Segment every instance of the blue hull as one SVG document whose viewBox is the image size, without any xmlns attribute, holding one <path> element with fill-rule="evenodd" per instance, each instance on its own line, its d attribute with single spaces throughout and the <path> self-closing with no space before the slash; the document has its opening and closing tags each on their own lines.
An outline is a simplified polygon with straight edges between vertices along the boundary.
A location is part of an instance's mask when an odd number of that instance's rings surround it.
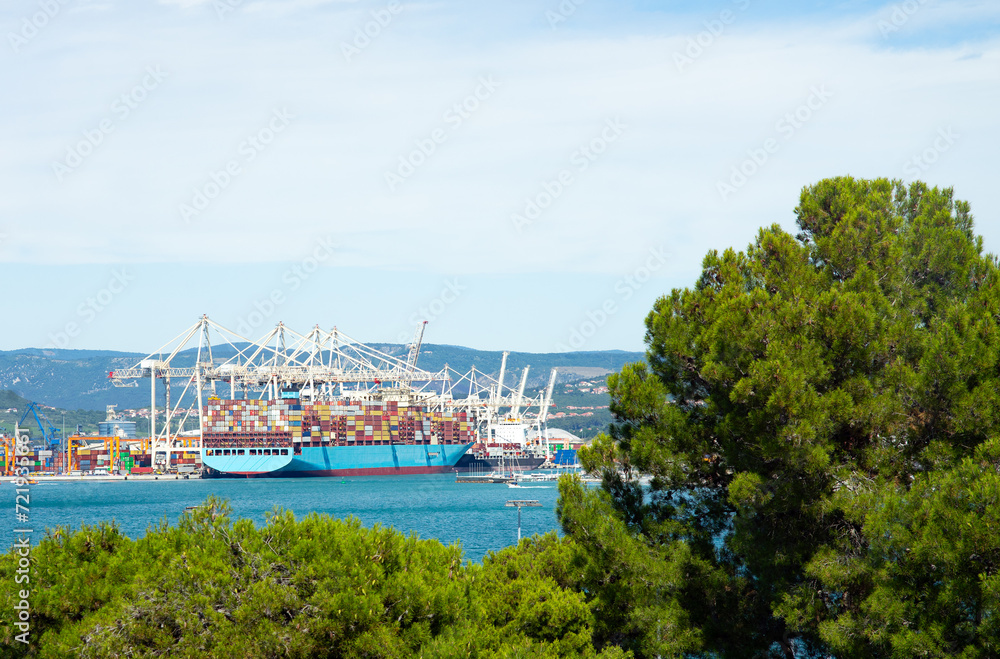
<svg viewBox="0 0 1000 659">
<path fill-rule="evenodd" d="M 223 450 L 215 448 L 210 456 L 207 450 L 203 456 L 203 464 L 219 476 L 270 477 L 389 475 L 439 473 L 450 471 L 473 444 L 461 444 L 418 445 L 406 444 L 359 446 L 301 447 L 301 455 L 294 455 L 292 449 L 252 449 L 256 452 L 288 452 L 283 455 L 250 455 L 251 448 L 240 448 L 244 455 L 237 455 L 237 449 L 226 449 L 231 455 L 225 455 Z"/>
</svg>

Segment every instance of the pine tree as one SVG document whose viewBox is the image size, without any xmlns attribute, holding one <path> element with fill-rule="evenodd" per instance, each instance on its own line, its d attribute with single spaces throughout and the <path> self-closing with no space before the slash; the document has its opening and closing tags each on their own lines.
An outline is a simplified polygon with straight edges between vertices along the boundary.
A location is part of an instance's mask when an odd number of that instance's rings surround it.
<svg viewBox="0 0 1000 659">
<path fill-rule="evenodd" d="M 642 657 L 702 652 L 717 656 L 805 656 L 832 651 L 838 658 L 884 656 L 988 656 L 996 654 L 1000 552 L 996 531 L 1000 493 L 997 426 L 1000 421 L 1000 292 L 996 257 L 984 254 L 967 203 L 954 200 L 953 191 L 895 181 L 835 178 L 804 188 L 796 212 L 798 235 L 792 236 L 776 225 L 762 230 L 746 251 L 709 252 L 696 285 L 659 298 L 646 321 L 647 359 L 609 378 L 615 422 L 580 458 L 586 468 L 603 471 L 603 492 L 586 494 L 579 484 L 563 483 L 561 519 L 566 532 L 587 549 L 590 581 L 583 586 L 599 601 L 613 597 L 625 607 L 599 641 L 627 646 Z M 652 586 L 621 596 L 621 580 L 632 574 L 660 575 L 672 569 L 687 570 L 675 581 L 657 577 Z M 677 647 L 642 616 L 665 607 L 677 623 L 671 634 L 690 641 Z M 610 545 L 621 545 L 617 563 L 608 562 Z M 653 476 L 647 491 L 638 484 L 640 475 Z"/>
</svg>

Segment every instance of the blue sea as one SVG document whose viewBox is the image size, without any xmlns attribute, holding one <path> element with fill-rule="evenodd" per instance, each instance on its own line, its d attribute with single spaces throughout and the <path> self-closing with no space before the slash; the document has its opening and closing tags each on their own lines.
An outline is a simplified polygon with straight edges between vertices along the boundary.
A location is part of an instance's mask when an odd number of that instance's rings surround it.
<svg viewBox="0 0 1000 659">
<path fill-rule="evenodd" d="M 521 510 L 521 528 L 523 537 L 559 529 L 555 514 L 558 491 L 555 482 L 509 489 L 505 484 L 456 484 L 454 474 L 332 478 L 169 480 L 147 481 L 43 482 L 30 486 L 29 522 L 26 527 L 34 529 L 35 542 L 43 536 L 45 527 L 69 526 L 75 529 L 84 524 L 95 524 L 103 520 L 115 520 L 123 533 L 134 539 L 144 535 L 148 527 L 164 520 L 173 526 L 186 507 L 200 504 L 211 494 L 230 501 L 234 517 L 248 518 L 263 526 L 266 513 L 277 507 L 289 510 L 299 517 L 315 512 L 339 518 L 357 517 L 367 528 L 377 524 L 448 544 L 459 542 L 468 561 L 480 562 L 487 551 L 500 549 L 517 543 L 518 509 L 504 506 L 508 499 L 535 499 L 542 505 Z M 9 529 L 25 527 L 14 521 L 14 485 L 3 488 L 9 498 Z"/>
</svg>

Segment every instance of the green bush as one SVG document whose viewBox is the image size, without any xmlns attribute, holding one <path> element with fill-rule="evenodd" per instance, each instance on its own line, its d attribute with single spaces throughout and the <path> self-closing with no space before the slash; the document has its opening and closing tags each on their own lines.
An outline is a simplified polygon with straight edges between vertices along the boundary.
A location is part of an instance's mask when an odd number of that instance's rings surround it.
<svg viewBox="0 0 1000 659">
<path fill-rule="evenodd" d="M 231 520 L 229 504 L 210 497 L 201 508 L 182 516 L 178 525 L 153 527 L 139 540 L 128 539 L 113 525 L 53 530 L 31 551 L 31 643 L 27 648 L 15 640 L 16 627 L 4 625 L 2 654 L 47 657 L 233 657 L 592 656 L 593 616 L 573 570 L 575 545 L 552 534 L 526 539 L 518 546 L 488 555 L 481 565 L 463 562 L 461 547 L 405 535 L 385 527 L 363 528 L 357 519 L 339 520 L 315 513 L 297 521 L 291 512 L 274 511 L 260 529 L 248 520 Z M 7 552 L 0 562 L 0 578 L 5 586 L 4 611 L 14 611 L 16 555 Z"/>
</svg>

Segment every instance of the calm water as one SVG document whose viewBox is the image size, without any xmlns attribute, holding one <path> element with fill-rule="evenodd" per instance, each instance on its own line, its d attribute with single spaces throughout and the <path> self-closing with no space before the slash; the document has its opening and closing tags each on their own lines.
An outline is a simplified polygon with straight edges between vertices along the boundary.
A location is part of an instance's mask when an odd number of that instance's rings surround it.
<svg viewBox="0 0 1000 659">
<path fill-rule="evenodd" d="M 114 519 L 125 534 L 134 539 L 143 535 L 148 527 L 164 518 L 173 526 L 187 506 L 200 504 L 210 493 L 229 500 L 235 517 L 245 517 L 263 526 L 265 513 L 277 506 L 293 511 L 298 518 L 314 511 L 340 518 L 355 516 L 368 528 L 376 523 L 425 538 L 435 538 L 446 544 L 460 542 L 468 560 L 480 561 L 488 550 L 496 550 L 517 543 L 517 509 L 504 507 L 509 499 L 537 499 L 542 507 L 522 509 L 522 535 L 558 530 L 555 509 L 558 492 L 555 483 L 513 489 L 501 484 L 456 484 L 454 475 L 424 475 L 426 476 L 270 479 L 231 480 L 227 479 L 89 482 L 44 482 L 30 486 L 30 528 L 34 529 L 37 542 L 46 527 L 65 525 L 74 527 Z M 14 508 L 14 485 L 6 485 L 4 491 Z"/>
</svg>

